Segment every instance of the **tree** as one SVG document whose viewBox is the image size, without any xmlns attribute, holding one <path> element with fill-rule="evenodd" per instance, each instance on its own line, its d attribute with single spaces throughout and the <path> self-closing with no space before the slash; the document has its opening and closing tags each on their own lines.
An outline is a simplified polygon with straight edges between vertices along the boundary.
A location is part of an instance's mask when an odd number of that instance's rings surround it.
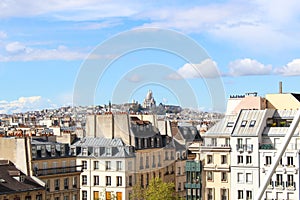
<svg viewBox="0 0 300 200">
<path fill-rule="evenodd" d="M 134 186 L 133 191 L 133 193 L 130 200 L 159 200 L 157 199 L 166 200 L 174 200 L 179 199 L 175 193 L 174 184 L 175 183 L 167 183 L 163 182 L 160 178 L 156 177 L 156 178 L 150 180 L 150 182 L 148 187 L 144 189 L 139 185 Z"/>
</svg>

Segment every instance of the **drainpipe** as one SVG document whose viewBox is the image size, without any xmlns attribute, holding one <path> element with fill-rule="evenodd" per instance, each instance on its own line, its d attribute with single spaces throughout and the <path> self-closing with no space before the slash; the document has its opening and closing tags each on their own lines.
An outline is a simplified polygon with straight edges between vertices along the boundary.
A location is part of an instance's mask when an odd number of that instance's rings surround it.
<svg viewBox="0 0 300 200">
<path fill-rule="evenodd" d="M 298 126 L 300 119 L 300 110 L 298 110 L 295 116 L 291 125 L 288 130 L 288 131 L 283 140 L 283 142 L 281 146 L 278 150 L 275 157 L 275 162 L 272 163 L 268 172 L 266 179 L 265 179 L 260 187 L 256 197 L 254 198 L 257 200 L 261 200 L 264 193 L 268 185 L 271 178 L 277 167 L 279 162 L 287 147 Z"/>
</svg>

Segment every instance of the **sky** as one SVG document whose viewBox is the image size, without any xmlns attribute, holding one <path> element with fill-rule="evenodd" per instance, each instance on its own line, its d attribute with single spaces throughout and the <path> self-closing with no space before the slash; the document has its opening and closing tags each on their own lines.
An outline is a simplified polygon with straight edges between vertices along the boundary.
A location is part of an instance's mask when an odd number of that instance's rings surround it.
<svg viewBox="0 0 300 200">
<path fill-rule="evenodd" d="M 0 101 L 0 113 L 9 113 L 71 105 L 73 104 L 77 81 L 87 60 L 93 60 L 94 70 L 104 59 L 112 61 L 98 77 L 97 85 L 90 85 L 87 77 L 85 88 L 95 88 L 93 100 L 94 104 L 122 103 L 134 101 L 143 102 L 148 90 L 152 90 L 156 103 L 181 105 L 209 111 L 216 110 L 222 111 L 222 107 L 216 109 L 213 102 L 217 99 L 226 99 L 231 95 L 241 95 L 247 92 L 257 92 L 262 96 L 268 93 L 278 93 L 278 81 L 283 81 L 283 91 L 299 93 L 300 57 L 300 1 L 259 0 L 247 1 L 236 0 L 196 1 L 141 1 L 79 0 L 73 1 L 47 0 L 39 2 L 32 0 L 23 1 L 11 0 L 2 0 L 0 4 L 0 77 L 1 90 Z M 119 57 L 101 52 L 93 57 L 94 53 L 104 43 L 125 33 L 149 28 L 170 31 L 185 36 L 202 47 L 209 57 L 190 64 L 186 58 L 168 51 L 147 48 L 135 49 Z M 122 42 L 106 47 L 108 53 L 140 40 L 134 38 L 130 41 Z M 170 38 L 161 38 L 162 42 L 172 42 Z M 218 80 L 223 85 L 213 86 Z M 217 74 L 211 71 L 214 67 L 218 70 Z M 192 102 L 185 102 L 187 99 L 196 99 Z M 89 76 L 96 76 L 93 70 Z M 217 86 L 222 92 L 215 90 Z"/>
</svg>

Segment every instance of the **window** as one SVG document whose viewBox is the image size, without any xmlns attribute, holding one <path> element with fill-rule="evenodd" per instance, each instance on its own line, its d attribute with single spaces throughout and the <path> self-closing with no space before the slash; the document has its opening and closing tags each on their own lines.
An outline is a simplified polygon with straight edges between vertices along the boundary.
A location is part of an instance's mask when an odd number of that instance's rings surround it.
<svg viewBox="0 0 300 200">
<path fill-rule="evenodd" d="M 106 176 L 106 186 L 111 186 L 111 176 Z"/>
<path fill-rule="evenodd" d="M 105 151 L 106 156 L 111 156 L 112 155 L 112 151 L 111 147 L 107 147 L 106 146 Z"/>
<path fill-rule="evenodd" d="M 158 167 L 161 167 L 161 162 L 160 164 L 161 160 L 161 156 L 162 155 L 158 154 Z"/>
<path fill-rule="evenodd" d="M 54 182 L 54 184 L 55 190 L 59 190 L 60 188 L 59 189 L 60 185 L 60 180 L 59 179 L 55 179 Z"/>
<path fill-rule="evenodd" d="M 117 186 L 122 186 L 122 176 L 117 176 L 116 179 Z"/>
<path fill-rule="evenodd" d="M 94 161 L 94 170 L 100 169 L 99 168 L 99 161 Z"/>
<path fill-rule="evenodd" d="M 36 200 L 42 200 L 42 194 L 38 194 L 37 196 L 36 194 Z"/>
<path fill-rule="evenodd" d="M 244 119 L 241 124 L 241 127 L 245 127 L 247 123 L 246 119 L 245 121 Z"/>
<path fill-rule="evenodd" d="M 64 196 L 64 200 L 69 200 L 69 196 Z"/>
<path fill-rule="evenodd" d="M 227 181 L 227 172 L 221 172 L 221 181 L 223 182 Z"/>
<path fill-rule="evenodd" d="M 128 170 L 131 171 L 132 169 L 132 161 L 128 161 Z"/>
<path fill-rule="evenodd" d="M 46 149 L 45 145 L 42 145 L 41 148 L 41 155 L 42 157 L 46 157 Z"/>
<path fill-rule="evenodd" d="M 112 200 L 111 193 L 112 192 L 106 192 L 106 200 Z"/>
<path fill-rule="evenodd" d="M 221 164 L 227 164 L 227 156 L 225 155 L 221 155 Z"/>
<path fill-rule="evenodd" d="M 207 173 L 207 179 L 208 181 L 212 181 L 213 179 L 213 172 L 209 171 Z"/>
<path fill-rule="evenodd" d="M 271 156 L 266 156 L 265 166 L 266 164 L 266 166 L 271 165 Z"/>
<path fill-rule="evenodd" d="M 37 151 L 36 150 L 36 146 L 32 146 L 32 158 L 36 158 L 36 157 L 37 153 L 36 155 Z"/>
<path fill-rule="evenodd" d="M 73 188 L 77 188 L 77 177 L 73 177 L 72 181 L 73 180 L 72 186 L 73 184 Z"/>
<path fill-rule="evenodd" d="M 294 176 L 290 174 L 288 174 L 287 177 L 287 187 L 292 186 L 294 186 L 294 177 L 293 179 Z"/>
<path fill-rule="evenodd" d="M 228 122 L 227 125 L 227 127 L 233 127 L 234 126 L 234 122 Z"/>
<path fill-rule="evenodd" d="M 53 173 L 57 173 L 57 169 L 58 163 L 56 162 L 54 162 L 52 163 Z"/>
<path fill-rule="evenodd" d="M 247 190 L 246 193 L 246 200 L 252 200 L 252 191 Z"/>
<path fill-rule="evenodd" d="M 99 176 L 94 176 L 94 185 L 99 185 Z"/>
<path fill-rule="evenodd" d="M 130 174 L 128 182 L 129 187 L 130 186 L 134 185 L 133 184 L 132 180 L 132 176 Z"/>
<path fill-rule="evenodd" d="M 99 200 L 100 199 L 99 196 L 99 191 L 95 191 L 93 192 L 94 200 Z"/>
<path fill-rule="evenodd" d="M 83 160 L 82 163 L 82 169 L 87 169 L 87 161 Z"/>
<path fill-rule="evenodd" d="M 156 167 L 155 160 L 155 155 L 153 155 L 152 158 L 152 167 L 155 168 Z"/>
<path fill-rule="evenodd" d="M 65 156 L 65 145 L 63 143 L 61 146 L 61 156 Z"/>
<path fill-rule="evenodd" d="M 238 199 L 243 199 L 243 190 L 238 190 Z"/>
<path fill-rule="evenodd" d="M 275 185 L 276 187 L 281 186 L 283 186 L 283 175 L 281 174 L 276 174 L 276 180 Z"/>
<path fill-rule="evenodd" d="M 116 200 L 122 200 L 122 192 L 116 192 Z M 129 199 L 130 199 L 130 198 L 129 197 Z"/>
<path fill-rule="evenodd" d="M 111 170 L 111 161 L 107 161 L 105 162 L 106 170 Z"/>
<path fill-rule="evenodd" d="M 64 178 L 64 189 L 69 189 L 69 178 Z"/>
<path fill-rule="evenodd" d="M 46 192 L 47 190 L 49 193 L 50 189 L 50 180 L 46 180 L 45 185 Z"/>
<path fill-rule="evenodd" d="M 212 188 L 208 188 L 207 192 L 208 196 L 208 198 L 207 196 L 208 200 L 213 200 L 213 189 Z"/>
<path fill-rule="evenodd" d="M 168 151 L 165 151 L 165 160 L 169 160 L 168 153 Z"/>
<path fill-rule="evenodd" d="M 25 196 L 25 200 L 31 200 L 31 196 Z"/>
<path fill-rule="evenodd" d="M 254 127 L 256 122 L 256 120 L 251 120 L 250 123 L 249 127 Z"/>
<path fill-rule="evenodd" d="M 289 156 L 287 158 L 287 166 L 293 166 L 293 157 Z"/>
<path fill-rule="evenodd" d="M 83 190 L 82 193 L 82 200 L 87 200 L 87 191 Z"/>
<path fill-rule="evenodd" d="M 146 156 L 146 168 L 149 168 L 149 156 Z"/>
<path fill-rule="evenodd" d="M 77 200 L 77 194 L 73 194 L 72 199 L 73 200 Z"/>
<path fill-rule="evenodd" d="M 181 191 L 181 183 L 178 183 L 178 187 L 177 190 L 180 191 Z"/>
<path fill-rule="evenodd" d="M 177 170 L 177 174 L 180 175 L 181 173 L 181 167 L 178 167 Z"/>
<path fill-rule="evenodd" d="M 243 164 L 243 156 L 239 155 L 237 158 L 237 163 L 239 164 Z"/>
<path fill-rule="evenodd" d="M 241 138 L 237 139 L 237 145 L 238 149 L 242 149 L 243 147 L 243 140 L 244 139 Z"/>
<path fill-rule="evenodd" d="M 217 146 L 217 138 L 211 138 L 211 142 L 212 146 Z"/>
<path fill-rule="evenodd" d="M 83 156 L 87 156 L 88 154 L 88 149 L 86 147 L 82 147 L 82 154 Z"/>
<path fill-rule="evenodd" d="M 56 155 L 55 145 L 51 145 L 51 157 L 55 157 Z"/>
<path fill-rule="evenodd" d="M 248 183 L 252 183 L 252 173 L 246 173 L 246 182 Z"/>
<path fill-rule="evenodd" d="M 140 169 L 143 169 L 144 168 L 143 157 L 140 157 Z"/>
<path fill-rule="evenodd" d="M 243 183 L 244 181 L 243 173 L 237 173 L 237 182 L 239 183 Z"/>
<path fill-rule="evenodd" d="M 252 156 L 246 156 L 246 164 L 252 164 Z"/>
<path fill-rule="evenodd" d="M 99 147 L 95 147 L 94 150 L 94 156 L 97 157 L 99 156 L 99 149 L 100 151 Z"/>
<path fill-rule="evenodd" d="M 82 175 L 82 185 L 87 185 L 87 175 Z"/>
<path fill-rule="evenodd" d="M 117 171 L 123 170 L 122 169 L 122 161 L 118 161 L 116 162 L 117 168 L 116 167 Z"/>
<path fill-rule="evenodd" d="M 213 156 L 211 155 L 207 155 L 207 164 L 212 164 L 213 162 Z"/>
</svg>

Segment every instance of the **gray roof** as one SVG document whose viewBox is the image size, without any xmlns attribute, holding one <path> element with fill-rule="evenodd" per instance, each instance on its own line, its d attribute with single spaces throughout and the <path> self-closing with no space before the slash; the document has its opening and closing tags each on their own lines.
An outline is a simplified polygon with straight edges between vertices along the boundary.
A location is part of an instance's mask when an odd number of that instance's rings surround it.
<svg viewBox="0 0 300 200">
<path fill-rule="evenodd" d="M 246 136 L 258 136 L 262 130 L 260 130 L 266 126 L 265 122 L 265 118 L 267 114 L 268 115 L 274 112 L 274 110 L 241 110 L 239 114 L 238 113 L 238 118 L 232 135 L 235 136 L 241 135 Z M 249 125 L 254 122 L 254 126 Z"/>
<path fill-rule="evenodd" d="M 98 137 L 92 138 L 94 137 L 85 137 L 80 140 L 76 142 L 71 146 L 75 146 L 78 151 L 76 153 L 78 157 L 86 157 L 107 158 L 121 158 L 134 157 L 134 148 L 131 146 L 126 146 L 126 144 L 119 138 L 109 139 L 111 138 Z M 88 152 L 88 155 L 83 155 L 82 152 L 83 148 L 87 148 Z M 111 154 L 107 156 L 105 149 L 107 148 L 111 148 Z"/>
<path fill-rule="evenodd" d="M 123 139 L 118 138 L 110 139 L 112 138 L 96 137 L 85 137 L 80 140 L 76 142 L 73 144 L 74 146 L 89 147 L 110 147 L 125 146 L 125 145 L 122 140 Z"/>
<path fill-rule="evenodd" d="M 227 115 L 216 124 L 209 129 L 204 135 L 204 137 L 209 136 L 230 136 L 232 133 L 237 119 L 237 115 Z"/>
</svg>

